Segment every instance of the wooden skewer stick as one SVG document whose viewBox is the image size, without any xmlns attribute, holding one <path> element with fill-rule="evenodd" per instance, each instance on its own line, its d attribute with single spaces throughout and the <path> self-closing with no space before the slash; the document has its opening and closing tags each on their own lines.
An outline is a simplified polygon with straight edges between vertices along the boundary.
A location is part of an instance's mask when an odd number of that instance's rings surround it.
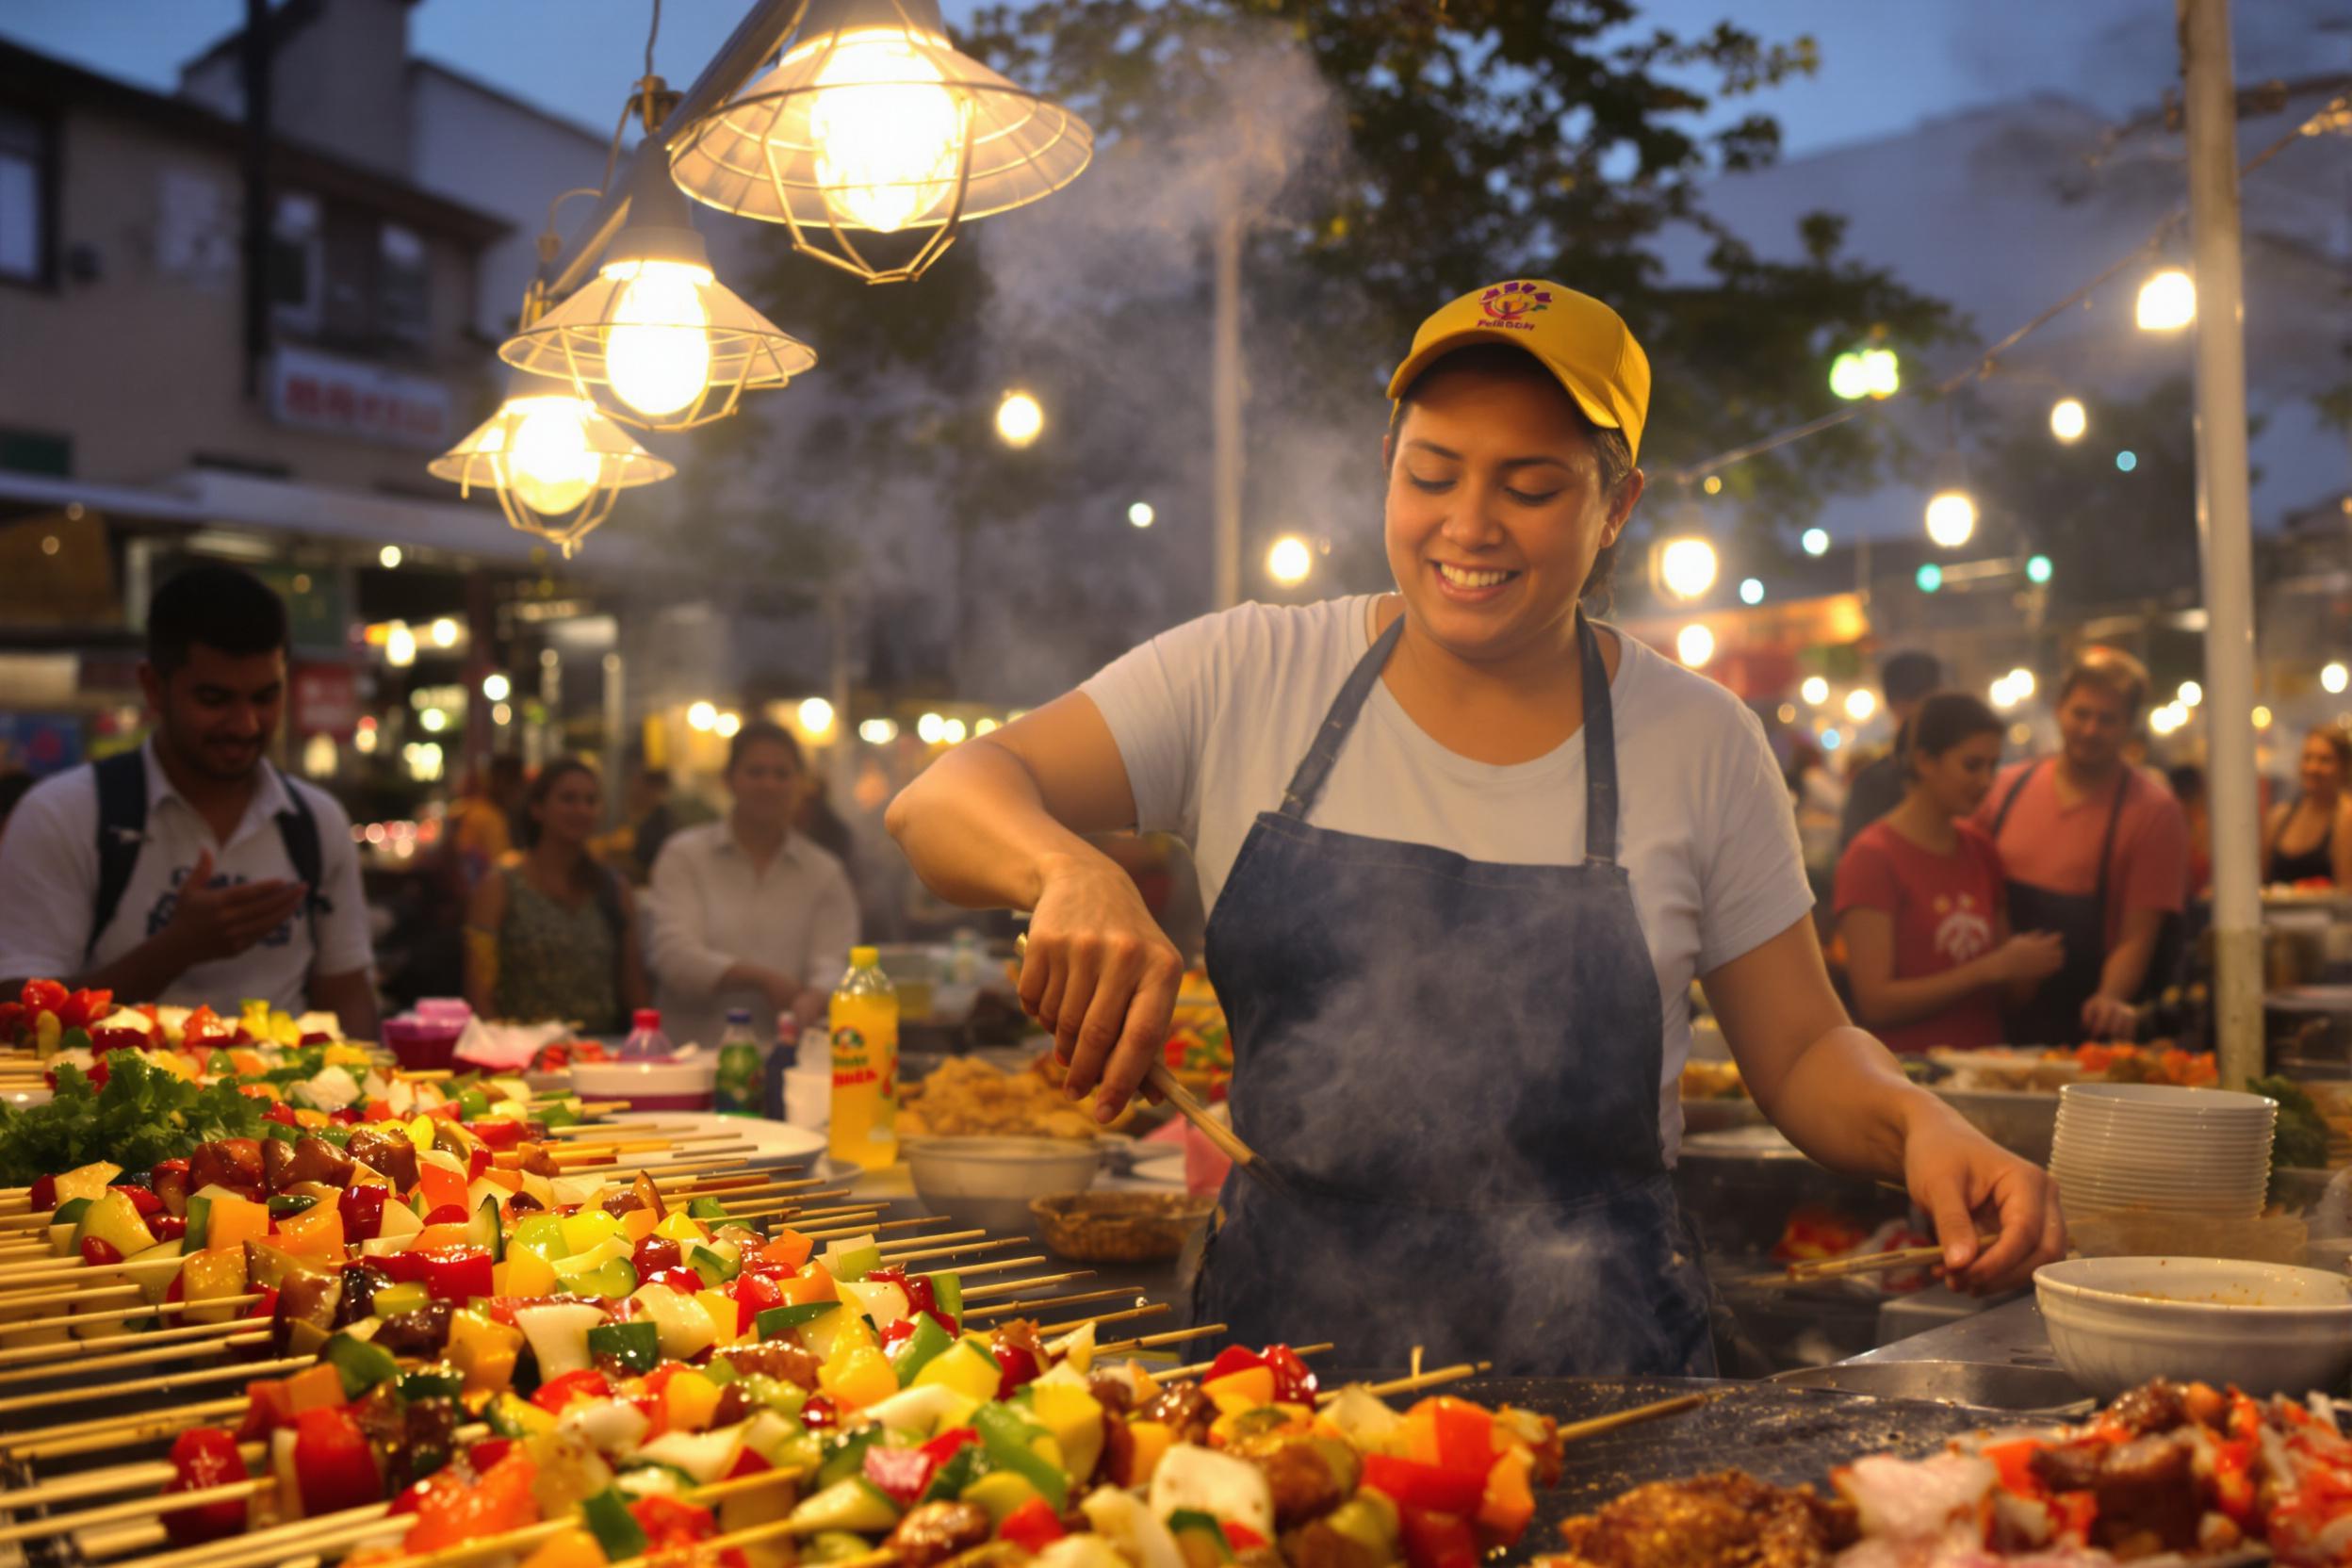
<svg viewBox="0 0 2352 1568">
<path fill-rule="evenodd" d="M 241 1500 L 278 1486 L 274 1476 L 265 1477 L 169 1494 L 158 1494 L 71 1513 L 0 1527 L 0 1544 L 57 1535 L 71 1530 L 123 1520 L 154 1516 L 159 1512 L 218 1502 Z"/>
<path fill-rule="evenodd" d="M 1491 1369 L 1492 1364 L 1487 1362 L 1459 1364 L 1380 1383 L 1362 1385 L 1367 1393 L 1377 1396 L 1412 1392 L 1477 1376 Z M 1340 1392 L 1335 1390 L 1318 1395 L 1318 1406 L 1328 1404 L 1337 1398 Z"/>
<path fill-rule="evenodd" d="M 1041 1254 L 978 1264 L 954 1270 L 963 1279 L 979 1275 L 999 1273 L 1046 1263 L 1048 1261 Z M 1030 1288 L 1042 1282 L 1036 1280 L 1015 1283 L 1011 1281 L 1004 1283 L 1021 1289 Z"/>
<path fill-rule="evenodd" d="M 64 1345 L 52 1343 L 0 1349 L 0 1367 L 12 1366 L 28 1361 L 48 1364 L 62 1362 L 88 1365 L 83 1358 L 135 1347 L 221 1339 L 244 1331 L 267 1330 L 268 1324 L 260 1319 L 241 1319 L 220 1324 L 204 1323 L 134 1332 L 128 1331 Z M 96 1315 L 90 1318 L 66 1317 L 58 1320 L 61 1325 L 74 1325 L 92 1321 Z"/>
<path fill-rule="evenodd" d="M 270 1330 L 267 1324 L 248 1327 L 248 1331 L 234 1332 L 189 1344 L 174 1344 L 154 1348 L 126 1349 L 121 1353 L 64 1358 L 63 1367 L 48 1364 L 0 1371 L 0 1386 L 54 1380 L 61 1370 L 70 1370 L 74 1376 L 138 1365 L 146 1365 L 268 1343 Z M 134 1345 L 142 1345 L 149 1335 L 115 1336 Z M 115 1338 L 89 1342 L 92 1346 L 114 1346 Z"/>
<path fill-rule="evenodd" d="M 1000 1282 L 968 1289 L 963 1294 L 968 1304 L 975 1299 L 987 1299 L 1096 1277 L 1096 1271 L 1091 1269 L 1078 1269 L 1058 1274 L 1037 1277 L 1023 1281 Z M 957 1271 L 964 1276 L 969 1276 L 991 1268 L 996 1266 L 981 1266 L 977 1268 Z M 1021 1260 L 1030 1262 L 1043 1260 Z"/>
<path fill-rule="evenodd" d="M 0 1413 L 142 1394 L 170 1394 L 192 1384 L 217 1382 L 226 1379 L 257 1379 L 299 1370 L 316 1363 L 314 1356 L 300 1356 L 194 1370 L 103 1386 L 74 1388 L 0 1398 Z"/>
<path fill-rule="evenodd" d="M 1205 1362 L 1151 1372 L 1146 1375 L 1156 1384 L 1190 1377 L 1202 1376 L 1213 1369 L 1215 1362 Z M 1294 1353 L 1303 1358 L 1330 1352 L 1334 1347 L 1330 1341 L 1294 1348 Z"/>
<path fill-rule="evenodd" d="M 296 1521 L 197 1546 L 137 1559 L 139 1568 L 220 1568 L 236 1563 L 295 1562 L 318 1553 L 342 1550 L 412 1526 L 411 1516 L 390 1516 L 389 1504 L 380 1502 Z M 113 1537 L 98 1537 L 80 1542 L 85 1556 L 107 1557 Z"/>
<path fill-rule="evenodd" d="M 159 1415 L 153 1412 L 60 1424 L 0 1435 L 0 1453 L 26 1460 L 64 1457 L 125 1447 L 242 1412 L 249 1403 L 247 1396 L 237 1396 L 183 1406 Z"/>
<path fill-rule="evenodd" d="M 1102 1314 L 1091 1317 L 1054 1323 L 1037 1323 L 1039 1336 L 1058 1338 L 1091 1323 L 1099 1331 L 1103 1325 L 1165 1315 L 1174 1309 L 1168 1302 L 1149 1302 L 1120 1311 Z"/>
<path fill-rule="evenodd" d="M 177 1468 L 168 1461 L 125 1463 L 0 1494 L 0 1512 L 20 1513 L 28 1509 L 137 1489 L 159 1487 L 174 1478 Z M 262 1453 L 262 1444 L 240 1445 L 240 1457 L 247 1457 L 248 1463 Z"/>
<path fill-rule="evenodd" d="M 181 1313 L 203 1308 L 224 1308 L 236 1311 L 261 1301 L 259 1292 L 194 1302 L 174 1301 L 86 1314 L 81 1313 L 0 1324 L 0 1344 L 5 1344 L 10 1336 L 30 1331 L 66 1329 L 114 1321 L 125 1321 L 153 1315 Z"/>
<path fill-rule="evenodd" d="M 1011 1315 L 1033 1315 L 1038 1311 L 1067 1307 L 1119 1298 L 1137 1298 L 1140 1293 L 1133 1289 L 1110 1288 L 1060 1297 L 1047 1297 L 1035 1299 L 996 1302 L 968 1310 L 962 1316 L 968 1318 Z"/>
<path fill-rule="evenodd" d="M 1226 1331 L 1227 1324 L 1214 1323 L 1100 1345 L 1095 1348 L 1098 1355 L 1123 1354 L 1133 1351 L 1181 1343 Z"/>
<path fill-rule="evenodd" d="M 1684 1395 L 1560 1426 L 1556 1434 L 1562 1441 L 1572 1441 L 1599 1434 L 1626 1426 L 1676 1413 L 1707 1404 L 1721 1396 L 1719 1391 L 1703 1391 Z"/>
<path fill-rule="evenodd" d="M 910 1244 L 926 1246 L 981 1240 L 988 1236 L 985 1229 L 970 1229 L 944 1233 L 927 1237 L 900 1238 L 891 1243 L 879 1245 L 878 1249 L 888 1263 L 942 1254 L 933 1251 L 910 1250 Z M 1009 1245 L 1035 1245 L 1029 1238 L 1021 1237 L 991 1244 L 999 1248 Z"/>
</svg>

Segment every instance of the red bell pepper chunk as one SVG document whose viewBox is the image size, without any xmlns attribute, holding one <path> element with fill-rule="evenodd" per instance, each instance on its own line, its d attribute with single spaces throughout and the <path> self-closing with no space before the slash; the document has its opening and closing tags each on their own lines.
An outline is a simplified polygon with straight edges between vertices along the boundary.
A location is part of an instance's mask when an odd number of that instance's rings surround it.
<svg viewBox="0 0 2352 1568">
<path fill-rule="evenodd" d="M 452 1224 L 463 1224 L 469 1218 L 468 1214 L 464 1206 L 452 1203 L 444 1203 L 432 1208 L 422 1218 L 425 1225 Z"/>
<path fill-rule="evenodd" d="M 413 1250 L 385 1253 L 373 1260 L 375 1266 L 396 1283 L 424 1282 L 426 1275 L 427 1257 L 422 1250 Z"/>
<path fill-rule="evenodd" d="M 913 1317 L 895 1320 L 883 1330 L 879 1339 L 880 1349 L 887 1356 L 892 1354 L 914 1334 L 916 1326 Z"/>
<path fill-rule="evenodd" d="M 383 1484 L 369 1443 L 348 1410 L 338 1405 L 306 1410 L 295 1417 L 294 1469 L 304 1514 L 313 1516 L 370 1504 L 383 1499 Z"/>
<path fill-rule="evenodd" d="M 922 1445 L 921 1450 L 931 1457 L 935 1464 L 944 1465 L 960 1448 L 977 1444 L 979 1439 L 976 1429 L 969 1427 L 959 1427 L 944 1432 Z"/>
<path fill-rule="evenodd" d="M 1448 1512 L 1435 1511 L 1399 1504 L 1400 1532 L 1410 1568 L 1477 1568 L 1480 1555 L 1474 1531 L 1465 1520 Z"/>
<path fill-rule="evenodd" d="M 493 1264 L 485 1249 L 466 1246 L 427 1250 L 421 1253 L 424 1260 L 423 1281 L 431 1297 L 461 1306 L 473 1298 L 492 1296 L 495 1287 Z"/>
<path fill-rule="evenodd" d="M 360 1109 L 354 1105 L 347 1105 L 329 1113 L 330 1121 L 337 1125 L 355 1126 L 361 1122 Z"/>
<path fill-rule="evenodd" d="M 290 1424 L 292 1419 L 289 1397 L 282 1379 L 253 1382 L 248 1385 L 248 1407 L 235 1433 L 240 1442 L 262 1439 L 280 1427 Z"/>
<path fill-rule="evenodd" d="M 738 1321 L 735 1331 L 739 1335 L 751 1331 L 760 1312 L 783 1303 L 783 1293 L 780 1283 L 770 1276 L 746 1272 L 738 1276 L 733 1282 L 732 1295 L 738 1305 Z"/>
<path fill-rule="evenodd" d="M 692 1297 L 707 1287 L 702 1277 L 691 1268 L 675 1266 L 661 1270 L 645 1278 L 645 1283 L 660 1284 L 679 1294 Z"/>
<path fill-rule="evenodd" d="M 828 1396 L 821 1394 L 810 1396 L 804 1404 L 800 1416 L 803 1426 L 810 1431 L 832 1429 L 839 1425 L 838 1409 Z"/>
<path fill-rule="evenodd" d="M 514 1439 L 496 1437 L 483 1440 L 466 1451 L 467 1464 L 478 1474 L 485 1472 L 499 1462 L 514 1448 Z"/>
<path fill-rule="evenodd" d="M 763 1473 L 772 1468 L 768 1462 L 754 1449 L 746 1446 L 739 1450 L 734 1463 L 724 1479 L 732 1479 Z"/>
<path fill-rule="evenodd" d="M 999 1536 L 1035 1556 L 1068 1533 L 1052 1507 L 1043 1497 L 1033 1497 L 1013 1510 L 999 1526 Z"/>
<path fill-rule="evenodd" d="M 863 1457 L 863 1476 L 871 1483 L 903 1508 L 910 1506 L 929 1484 L 938 1465 L 923 1447 L 887 1447 L 877 1445 L 868 1448 Z"/>
<path fill-rule="evenodd" d="M 141 1217 L 145 1217 L 162 1213 L 165 1207 L 160 1197 L 147 1187 L 128 1184 L 110 1185 L 108 1191 L 123 1195 Z"/>
<path fill-rule="evenodd" d="M 492 1156 L 490 1149 L 484 1144 L 478 1142 L 468 1147 L 467 1153 L 468 1168 L 467 1178 L 469 1183 L 478 1180 L 491 1168 Z"/>
<path fill-rule="evenodd" d="M 42 1011 L 59 1012 L 65 1004 L 70 994 L 65 987 L 57 981 L 45 979 L 31 979 L 24 983 L 20 993 L 22 1004 L 28 1013 L 37 1014 Z"/>
<path fill-rule="evenodd" d="M 336 1201 L 348 1241 L 362 1241 L 375 1239 L 381 1235 L 384 1204 L 388 1195 L 388 1188 L 373 1185 L 355 1185 L 343 1188 Z"/>
<path fill-rule="evenodd" d="M 1266 1365 L 1266 1358 L 1241 1346 L 1230 1346 L 1218 1353 L 1202 1381 L 1211 1381 L 1240 1372 Z"/>
<path fill-rule="evenodd" d="M 1036 1380 L 1042 1371 L 1036 1356 L 1024 1348 L 1008 1345 L 998 1345 L 993 1351 L 1001 1375 L 997 1399 L 1007 1398 L 1020 1387 Z"/>
<path fill-rule="evenodd" d="M 122 1254 L 113 1244 L 99 1236 L 85 1236 L 80 1243 L 80 1255 L 86 1264 L 95 1267 L 122 1262 Z"/>
<path fill-rule="evenodd" d="M 149 1229 L 158 1242 L 185 1239 L 187 1226 L 185 1217 L 164 1214 L 155 1216 L 148 1220 Z"/>
<path fill-rule="evenodd" d="M 272 1319 L 279 1296 L 278 1286 L 264 1286 L 257 1292 L 259 1298 L 247 1311 L 246 1316 L 250 1318 Z M 180 1283 L 179 1277 L 175 1275 L 174 1285 Z"/>
<path fill-rule="evenodd" d="M 462 1120 L 461 1108 L 453 1100 L 430 1108 L 421 1113 L 431 1118 L 455 1122 Z"/>
<path fill-rule="evenodd" d="M 423 1553 L 501 1533 L 538 1521 L 540 1511 L 532 1492 L 537 1467 L 525 1449 L 510 1448 L 485 1469 L 474 1464 L 480 1474 L 469 1485 L 451 1470 L 441 1471 L 417 1487 L 417 1520 L 402 1543 L 406 1553 Z"/>
<path fill-rule="evenodd" d="M 247 1479 L 249 1473 L 235 1438 L 220 1429 L 204 1428 L 182 1432 L 169 1454 L 175 1472 L 163 1490 L 167 1494 L 206 1489 Z M 239 1534 L 247 1527 L 247 1505 L 243 1499 L 228 1499 L 166 1512 L 161 1519 L 173 1544 L 186 1547 Z"/>
<path fill-rule="evenodd" d="M 150 1037 L 144 1031 L 123 1028 L 99 1028 L 91 1031 L 91 1049 L 94 1055 L 102 1055 L 114 1051 L 146 1049 L 151 1043 Z"/>
<path fill-rule="evenodd" d="M 1452 1397 L 1441 1396 L 1429 1401 L 1439 1466 L 1448 1470 L 1478 1473 L 1482 1478 L 1494 1462 L 1492 1413 L 1477 1405 Z"/>
<path fill-rule="evenodd" d="M 1452 1469 L 1386 1455 L 1373 1454 L 1365 1456 L 1362 1482 L 1389 1495 L 1400 1507 L 1465 1516 L 1475 1513 L 1483 1495 L 1486 1465 L 1475 1471 Z"/>
<path fill-rule="evenodd" d="M 629 1510 L 647 1538 L 648 1556 L 690 1546 L 716 1533 L 716 1520 L 710 1511 L 674 1497 L 655 1494 L 631 1503 Z"/>
<path fill-rule="evenodd" d="M 1250 1527 L 1236 1521 L 1222 1521 L 1220 1527 L 1231 1548 L 1237 1554 L 1268 1544 L 1266 1539 Z"/>
<path fill-rule="evenodd" d="M 602 1372 L 591 1368 L 573 1371 L 545 1382 L 531 1396 L 531 1403 L 551 1413 L 560 1414 L 577 1397 L 583 1395 L 600 1398 L 610 1396 L 612 1391 L 610 1381 Z"/>
<path fill-rule="evenodd" d="M 1274 1372 L 1275 1385 L 1274 1398 L 1277 1402 L 1313 1406 L 1319 1389 L 1319 1380 L 1296 1351 L 1284 1344 L 1266 1346 L 1264 1362 Z"/>
<path fill-rule="evenodd" d="M 522 1140 L 523 1123 L 503 1118 L 482 1120 L 471 1125 L 478 1139 L 489 1150 L 502 1152 L 516 1149 Z"/>
<path fill-rule="evenodd" d="M 299 1127 L 300 1123 L 292 1107 L 281 1100 L 270 1103 L 263 1113 L 263 1119 L 289 1127 Z"/>
</svg>

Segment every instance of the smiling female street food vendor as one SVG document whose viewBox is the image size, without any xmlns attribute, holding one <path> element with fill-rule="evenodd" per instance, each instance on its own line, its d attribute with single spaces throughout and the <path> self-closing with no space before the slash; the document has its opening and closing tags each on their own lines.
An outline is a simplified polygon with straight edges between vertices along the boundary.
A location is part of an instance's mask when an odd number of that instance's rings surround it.
<svg viewBox="0 0 2352 1568">
<path fill-rule="evenodd" d="M 1208 969 L 1233 1027 L 1235 1125 L 1282 1180 L 1229 1180 L 1198 1306 L 1245 1342 L 1336 1338 L 1354 1362 L 1479 1355 L 1524 1373 L 1711 1372 L 1706 1290 L 1666 1176 L 1678 1142 L 1690 979 L 1699 977 L 1759 1106 L 1803 1151 L 1832 1168 L 1902 1182 L 1935 1222 L 1954 1283 L 1977 1291 L 2012 1284 L 2063 1250 L 2064 1228 L 2048 1177 L 1980 1136 L 1846 1018 L 1823 970 L 1788 800 L 1759 724 L 1728 691 L 1582 615 L 1644 485 L 1636 458 L 1651 385 L 1647 355 L 1607 304 L 1552 283 L 1511 281 L 1461 297 L 1426 321 L 1391 383 L 1384 544 L 1399 592 L 1286 608 L 1245 605 L 1154 637 L 1069 694 L 944 756 L 892 804 L 889 825 L 927 884 L 953 901 L 1034 909 L 1021 995 L 1070 1059 L 1072 1095 L 1102 1083 L 1102 1115 L 1124 1103 L 1160 1051 L 1182 967 L 1124 874 L 1081 836 L 1134 826 L 1179 833 L 1193 845 L 1208 904 Z"/>
</svg>

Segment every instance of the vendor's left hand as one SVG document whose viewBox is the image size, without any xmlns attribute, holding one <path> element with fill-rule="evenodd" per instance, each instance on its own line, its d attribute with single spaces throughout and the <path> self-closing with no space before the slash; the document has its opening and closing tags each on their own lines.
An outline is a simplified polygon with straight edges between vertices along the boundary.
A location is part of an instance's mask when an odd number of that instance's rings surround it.
<svg viewBox="0 0 2352 1568">
<path fill-rule="evenodd" d="M 1997 1146 L 1942 1103 L 1933 1102 L 1907 1128 L 1903 1157 L 1906 1186 L 1914 1201 L 1930 1216 L 1945 1257 L 1939 1270 L 1952 1288 L 1976 1296 L 2023 1285 L 2038 1266 L 2065 1256 L 2067 1240 L 2055 1183 L 2047 1172 Z M 1982 1234 L 1998 1234 L 1991 1247 L 1980 1246 Z"/>
<path fill-rule="evenodd" d="M 2136 1036 L 2138 1018 L 2137 1010 L 2131 1003 L 2101 994 L 2095 994 L 2084 1001 L 2080 1017 L 2090 1039 L 2132 1041 Z"/>
</svg>

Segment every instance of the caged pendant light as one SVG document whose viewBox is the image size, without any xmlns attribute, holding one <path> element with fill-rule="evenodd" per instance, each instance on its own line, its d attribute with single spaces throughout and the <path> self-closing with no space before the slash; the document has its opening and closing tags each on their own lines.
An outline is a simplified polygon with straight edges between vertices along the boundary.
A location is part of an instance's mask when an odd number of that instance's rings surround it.
<svg viewBox="0 0 2352 1568">
<path fill-rule="evenodd" d="M 675 473 L 674 466 L 645 450 L 567 382 L 517 370 L 510 373 L 506 395 L 498 411 L 429 466 L 435 476 L 460 484 L 466 495 L 477 485 L 494 488 L 511 527 L 554 542 L 567 560 L 582 540 L 611 514 L 618 491 L 667 479 Z"/>
<path fill-rule="evenodd" d="M 937 0 L 809 0 L 802 27 L 777 65 L 731 102 L 691 123 L 674 144 L 670 173 L 687 195 L 729 213 L 787 225 L 796 249 L 877 283 L 916 278 L 952 243 L 962 222 L 1033 203 L 1072 182 L 1091 159 L 1092 131 L 1070 111 L 1016 85 L 956 49 L 946 33 Z M 931 230 L 912 257 L 893 267 L 869 260 L 854 236 Z"/>
<path fill-rule="evenodd" d="M 629 221 L 612 239 L 596 278 L 500 345 L 500 357 L 520 370 L 561 381 L 616 420 L 653 430 L 686 430 L 736 413 L 743 391 L 780 387 L 816 363 L 813 351 L 765 318 L 713 275 L 705 243 L 693 225 L 691 212 L 658 153 L 645 152 L 630 168 Z"/>
</svg>

